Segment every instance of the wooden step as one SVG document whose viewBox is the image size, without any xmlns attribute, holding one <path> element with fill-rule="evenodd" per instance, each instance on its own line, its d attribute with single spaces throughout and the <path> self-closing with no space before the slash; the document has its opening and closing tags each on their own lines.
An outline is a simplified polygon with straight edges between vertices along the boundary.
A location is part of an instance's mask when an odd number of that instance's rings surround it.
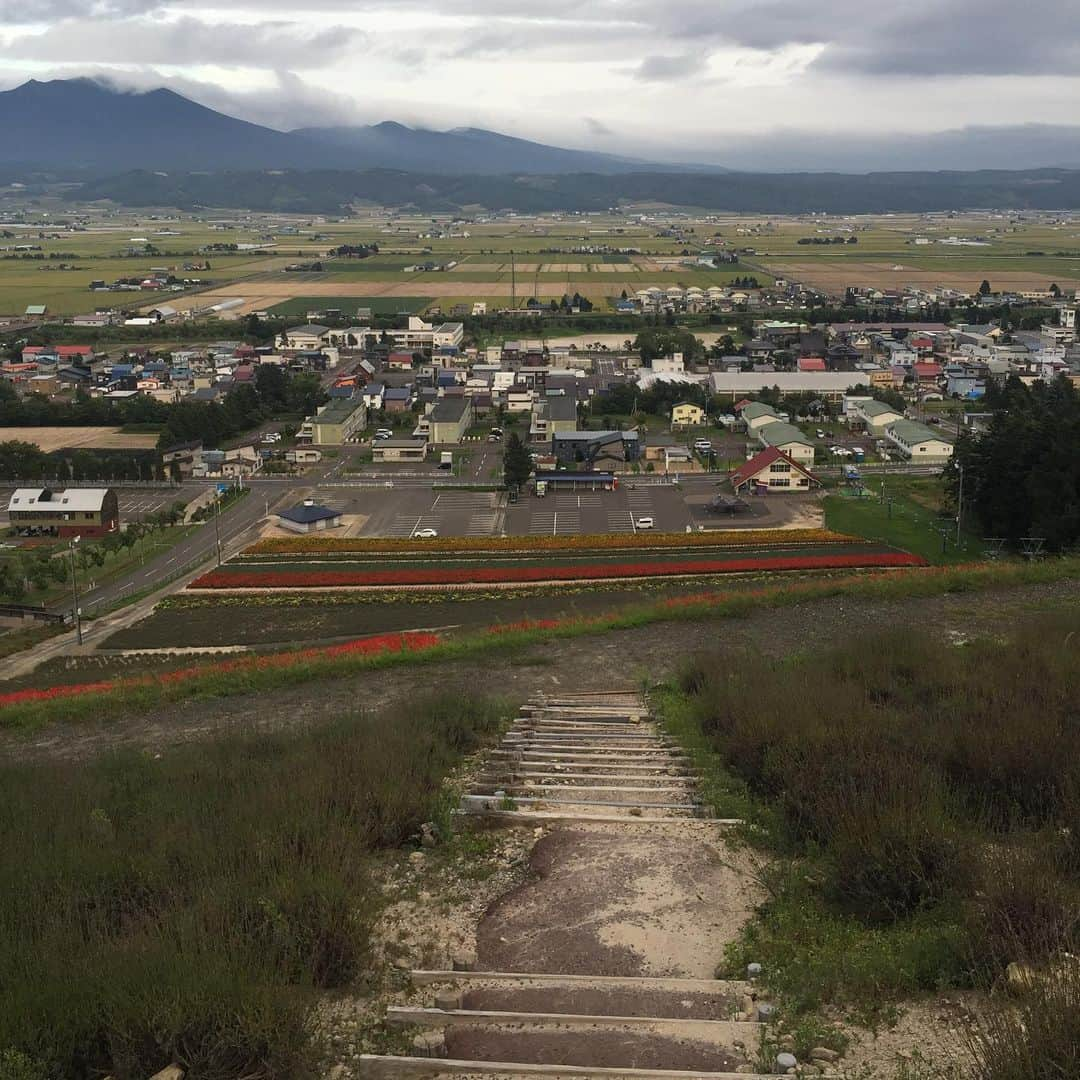
<svg viewBox="0 0 1080 1080">
<path fill-rule="evenodd" d="M 426 1080 L 439 1077 L 489 1077 L 511 1080 L 538 1078 L 545 1080 L 776 1080 L 765 1074 L 747 1074 L 726 1072 L 680 1071 L 675 1070 L 561 1065 L 369 1055 L 360 1055 L 357 1060 L 360 1067 L 359 1075 L 372 1080 Z"/>
<path fill-rule="evenodd" d="M 541 823 L 616 823 L 621 826 L 652 825 L 679 825 L 685 827 L 687 821 L 692 821 L 696 824 L 709 824 L 728 828 L 744 825 L 743 819 L 721 818 L 702 816 L 692 818 L 663 816 L 642 813 L 638 816 L 617 813 L 601 814 L 593 812 L 571 812 L 552 809 L 520 810 L 496 809 L 492 810 L 468 809 L 462 807 L 452 812 L 460 816 L 482 816 L 487 819 L 509 825 L 535 825 Z"/>
<path fill-rule="evenodd" d="M 468 1026 L 530 1028 L 556 1027 L 562 1030 L 573 1029 L 602 1030 L 629 1027 L 642 1034 L 671 1034 L 728 1044 L 737 1042 L 756 1047 L 765 1026 L 757 1022 L 659 1017 L 634 1017 L 561 1013 L 542 1013 L 457 1009 L 448 1010 L 407 1006 L 389 1006 L 386 1011 L 386 1024 L 444 1028 L 464 1025 Z"/>
<path fill-rule="evenodd" d="M 646 809 L 652 812 L 662 810 L 692 814 L 702 809 L 703 804 L 696 802 L 664 803 L 646 803 L 639 801 L 616 801 L 568 798 L 505 796 L 483 794 L 479 795 L 462 795 L 460 804 L 463 809 L 481 813 L 494 810 L 513 809 L 537 807 L 542 809 L 553 805 L 561 807 L 577 806 L 596 809 L 609 808 L 613 810 Z"/>
<path fill-rule="evenodd" d="M 547 986 L 608 986 L 614 988 L 668 990 L 676 992 L 701 992 L 740 993 L 747 992 L 750 984 L 740 981 L 677 977 L 645 976 L 604 976 L 575 974 L 478 971 L 462 971 L 439 969 L 417 969 L 410 972 L 413 983 L 417 985 L 486 983 L 529 984 Z"/>
</svg>

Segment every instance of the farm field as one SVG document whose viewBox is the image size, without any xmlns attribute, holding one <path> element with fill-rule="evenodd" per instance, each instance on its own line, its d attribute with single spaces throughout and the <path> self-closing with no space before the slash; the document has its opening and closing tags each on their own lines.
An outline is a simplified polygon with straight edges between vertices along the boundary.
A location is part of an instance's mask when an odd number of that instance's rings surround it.
<svg viewBox="0 0 1080 1080">
<path fill-rule="evenodd" d="M 462 227 L 440 217 L 364 211 L 338 221 L 274 214 L 139 212 L 46 202 L 51 219 L 8 225 L 10 249 L 18 242 L 39 245 L 44 259 L 0 256 L 0 315 L 21 315 L 28 305 L 44 303 L 57 315 L 91 311 L 100 306 L 145 307 L 164 302 L 183 309 L 240 298 L 234 316 L 310 297 L 405 298 L 429 295 L 444 305 L 466 301 L 504 302 L 511 297 L 511 261 L 516 265 L 516 297 L 554 298 L 578 291 L 602 308 L 621 293 L 655 285 L 725 285 L 737 276 L 776 274 L 837 290 L 853 282 L 880 286 L 945 284 L 970 289 L 988 276 L 995 288 L 1043 289 L 1056 280 L 1063 288 L 1080 282 L 1080 224 L 1074 216 L 979 214 L 811 218 L 672 212 L 652 208 L 647 218 L 634 213 L 564 217 L 557 214 L 478 220 Z M 90 281 L 146 274 L 155 266 L 213 282 L 205 293 L 89 293 Z M 704 247 L 745 251 L 743 264 L 710 269 L 686 262 Z M 366 259 L 326 258 L 334 246 L 378 243 L 381 253 Z M 445 272 L 405 274 L 404 267 L 427 261 L 458 264 Z M 321 260 L 323 272 L 284 274 L 287 262 Z M 86 227 L 80 231 L 58 232 L 55 222 L 77 215 Z M 800 239 L 857 238 L 857 244 L 800 245 Z M 209 260 L 211 270 L 184 273 L 183 262 Z M 950 238 L 977 239 L 979 246 L 942 245 Z M 75 269 L 54 269 L 63 261 Z"/>
<path fill-rule="evenodd" d="M 981 258 L 956 255 L 914 258 L 899 253 L 894 261 L 870 261 L 852 256 L 822 256 L 818 259 L 765 257 L 762 261 L 775 274 L 831 292 L 842 292 L 849 285 L 871 286 L 883 289 L 910 286 L 928 289 L 944 286 L 974 293 L 984 279 L 989 279 L 994 290 L 1043 291 L 1055 282 L 1063 288 L 1073 288 L 1080 284 L 1080 256 L 1074 259 L 999 258 L 985 261 Z"/>
<path fill-rule="evenodd" d="M 16 440 L 33 444 L 46 453 L 64 449 L 83 449 L 135 450 L 154 449 L 158 437 L 154 434 L 127 434 L 115 427 L 99 427 L 58 426 L 54 427 L 0 427 L 0 442 Z"/>
<path fill-rule="evenodd" d="M 215 647 L 231 645 L 278 646 L 299 642 L 312 643 L 346 637 L 414 630 L 420 627 L 459 632 L 518 621 L 524 608 L 533 620 L 565 620 L 615 611 L 650 601 L 691 595 L 701 587 L 681 582 L 648 581 L 630 585 L 599 587 L 582 585 L 575 588 L 524 592 L 513 590 L 448 591 L 406 595 L 398 592 L 344 596 L 304 595 L 224 597 L 179 596 L 141 622 L 108 638 L 105 649 L 145 649 L 179 647 Z M 734 582 L 732 588 L 751 588 L 751 582 Z"/>
<path fill-rule="evenodd" d="M 358 307 L 370 307 L 375 315 L 389 315 L 419 312 L 431 303 L 431 297 L 415 296 L 402 296 L 398 297 L 342 295 L 316 295 L 296 297 L 273 305 L 267 310 L 270 315 L 302 318 L 310 311 L 337 309 L 347 312 Z"/>
</svg>

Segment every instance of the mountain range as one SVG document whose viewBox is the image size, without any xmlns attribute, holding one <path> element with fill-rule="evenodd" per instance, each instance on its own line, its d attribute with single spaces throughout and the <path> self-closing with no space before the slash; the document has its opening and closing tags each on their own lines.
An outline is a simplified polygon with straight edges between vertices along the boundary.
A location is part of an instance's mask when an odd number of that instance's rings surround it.
<svg viewBox="0 0 1080 1080">
<path fill-rule="evenodd" d="M 661 168 L 648 162 L 599 153 L 558 148 L 472 127 L 444 132 L 411 128 L 394 122 L 352 127 L 308 127 L 285 133 L 225 115 L 164 88 L 143 92 L 121 91 L 89 79 L 30 81 L 0 95 L 0 165 L 113 173 L 131 169 L 367 169 L 384 168 L 452 174 L 478 174 L 598 172 L 608 174 Z"/>
</svg>

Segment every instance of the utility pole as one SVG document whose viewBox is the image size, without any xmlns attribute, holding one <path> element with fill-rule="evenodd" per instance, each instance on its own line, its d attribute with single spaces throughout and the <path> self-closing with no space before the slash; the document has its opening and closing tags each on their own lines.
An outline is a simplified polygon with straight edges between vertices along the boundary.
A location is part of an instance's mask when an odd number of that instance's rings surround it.
<svg viewBox="0 0 1080 1080">
<path fill-rule="evenodd" d="M 215 537 L 217 565 L 220 566 L 222 561 L 220 531 L 219 523 L 220 505 L 220 494 L 215 497 L 215 511 L 214 515 Z"/>
<path fill-rule="evenodd" d="M 510 252 L 511 260 L 512 301 L 511 306 L 511 310 L 516 310 L 516 272 L 515 255 L 512 248 Z"/>
<path fill-rule="evenodd" d="M 81 627 L 81 618 L 78 598 L 75 557 L 75 545 L 79 543 L 80 537 L 76 536 L 69 543 L 69 552 L 72 592 L 73 616 L 75 624 L 77 645 L 82 646 L 83 638 Z"/>
<path fill-rule="evenodd" d="M 959 465 L 959 478 L 958 499 L 956 519 L 956 546 L 960 547 L 962 514 L 963 508 L 963 498 L 964 470 L 963 465 Z"/>
</svg>

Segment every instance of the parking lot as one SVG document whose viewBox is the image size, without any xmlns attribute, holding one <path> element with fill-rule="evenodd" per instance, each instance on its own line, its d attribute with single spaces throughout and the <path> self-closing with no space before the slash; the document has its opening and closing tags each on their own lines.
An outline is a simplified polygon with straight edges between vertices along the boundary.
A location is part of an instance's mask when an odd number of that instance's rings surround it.
<svg viewBox="0 0 1080 1080">
<path fill-rule="evenodd" d="M 820 524 L 820 503 L 814 498 L 794 495 L 748 498 L 746 511 L 737 515 L 715 514 L 707 508 L 717 490 L 715 478 L 702 476 L 678 485 L 629 481 L 613 491 L 557 491 L 540 498 L 526 492 L 517 503 L 509 503 L 504 493 L 457 490 L 434 491 L 420 480 L 411 485 L 398 481 L 391 488 L 379 483 L 356 485 L 329 484 L 318 489 L 318 501 L 346 514 L 364 517 L 359 535 L 408 538 L 421 530 L 432 529 L 440 536 L 476 537 L 506 535 L 527 536 L 563 536 L 637 532 L 643 519 L 652 518 L 652 529 L 661 532 L 683 532 L 689 529 L 766 528 Z"/>
</svg>

